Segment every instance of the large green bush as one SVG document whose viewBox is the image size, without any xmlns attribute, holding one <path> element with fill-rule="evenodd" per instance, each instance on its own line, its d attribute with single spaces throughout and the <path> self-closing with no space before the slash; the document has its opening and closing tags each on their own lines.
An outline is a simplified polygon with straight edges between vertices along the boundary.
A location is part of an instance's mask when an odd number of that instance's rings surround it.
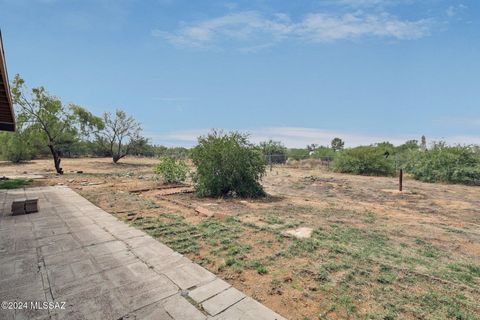
<svg viewBox="0 0 480 320">
<path fill-rule="evenodd" d="M 165 157 L 160 159 L 160 163 L 155 167 L 154 172 L 162 177 L 166 183 L 180 183 L 185 181 L 187 177 L 189 171 L 188 167 L 185 162 L 181 160 L 177 160 L 172 157 Z"/>
<path fill-rule="evenodd" d="M 475 148 L 470 146 L 447 146 L 444 142 L 440 142 L 433 145 L 429 150 L 417 152 L 411 157 L 409 162 L 406 167 L 407 172 L 410 172 L 416 179 L 427 182 L 446 182 L 476 185 L 480 185 L 480 156 Z"/>
<path fill-rule="evenodd" d="M 360 146 L 354 148 L 348 149 L 338 152 L 333 162 L 333 169 L 338 172 L 357 174 L 364 175 L 384 176 L 395 175 L 395 163 L 394 158 L 388 155 L 383 147 L 373 146 Z"/>
<path fill-rule="evenodd" d="M 398 146 L 394 148 L 394 154 L 397 168 L 402 168 L 406 170 L 413 162 L 413 160 L 421 150 L 421 146 L 419 145 L 417 140 L 409 140 L 403 144 Z"/>
<path fill-rule="evenodd" d="M 191 150 L 191 155 L 192 159 L 197 169 L 193 179 L 197 193 L 201 196 L 224 196 L 257 197 L 265 194 L 260 182 L 261 179 L 265 173 L 266 164 L 261 151 L 248 141 L 248 135 L 236 132 L 227 134 L 217 131 L 213 131 L 205 136 L 199 137 L 197 146 Z"/>
</svg>

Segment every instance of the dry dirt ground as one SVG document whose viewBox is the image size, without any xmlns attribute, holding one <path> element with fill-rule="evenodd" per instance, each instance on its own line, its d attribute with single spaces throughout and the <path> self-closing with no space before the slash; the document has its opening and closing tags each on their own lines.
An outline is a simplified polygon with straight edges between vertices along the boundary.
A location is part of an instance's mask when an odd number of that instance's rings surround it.
<svg viewBox="0 0 480 320">
<path fill-rule="evenodd" d="M 166 186 L 151 173 L 156 159 L 126 158 L 116 166 L 108 159 L 63 159 L 65 175 L 55 176 L 52 160 L 40 160 L 18 165 L 0 162 L 0 175 L 40 174 L 47 176 L 34 184 L 67 185 L 106 211 L 151 234 L 166 244 L 188 256 L 287 318 L 298 319 L 480 319 L 480 188 L 456 185 L 428 184 L 406 179 L 404 193 L 396 192 L 397 180 L 393 178 L 355 176 L 333 173 L 324 168 L 294 167 L 274 167 L 262 181 L 269 196 L 261 200 L 197 198 L 189 186 L 174 188 Z M 285 231 L 306 226 L 312 229 L 311 238 L 299 239 L 285 235 Z"/>
</svg>

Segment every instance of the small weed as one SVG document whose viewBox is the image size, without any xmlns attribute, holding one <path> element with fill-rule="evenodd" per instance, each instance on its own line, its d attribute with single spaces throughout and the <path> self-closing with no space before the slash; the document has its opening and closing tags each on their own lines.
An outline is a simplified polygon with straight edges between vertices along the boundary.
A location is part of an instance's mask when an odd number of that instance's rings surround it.
<svg viewBox="0 0 480 320">
<path fill-rule="evenodd" d="M 375 222 L 376 221 L 376 217 L 375 213 L 368 211 L 370 212 L 367 212 L 366 218 L 364 220 L 365 223 L 367 223 L 371 224 Z"/>
<path fill-rule="evenodd" d="M 342 254 L 347 252 L 346 248 L 342 245 L 336 244 L 338 243 L 332 243 L 334 244 L 330 245 L 329 252 L 335 254 Z"/>
<path fill-rule="evenodd" d="M 434 316 L 437 314 L 445 314 L 448 318 L 452 319 L 463 320 L 468 320 L 479 319 L 469 313 L 462 305 L 463 296 L 448 295 L 443 295 L 437 292 L 430 291 L 419 297 L 419 302 L 422 307 L 424 311 L 427 311 L 431 313 L 433 317 L 431 318 L 439 318 Z"/>
<path fill-rule="evenodd" d="M 377 278 L 377 281 L 382 284 L 391 284 L 395 281 L 397 276 L 393 272 L 389 271 L 382 271 Z"/>
<path fill-rule="evenodd" d="M 472 264 L 464 263 L 452 263 L 447 266 L 448 270 L 445 275 L 449 278 L 453 278 L 461 281 L 467 284 L 472 284 L 475 278 L 480 277 L 480 266 Z"/>
<path fill-rule="evenodd" d="M 420 254 L 428 258 L 437 258 L 441 256 L 441 252 L 435 247 L 433 245 L 429 244 L 425 243 L 427 244 L 424 244 L 423 248 L 420 248 L 419 251 Z"/>
<path fill-rule="evenodd" d="M 324 282 L 328 282 L 330 278 L 330 274 L 328 270 L 323 266 L 321 266 L 316 278 L 317 281 Z"/>
<path fill-rule="evenodd" d="M 471 273 L 477 277 L 480 277 L 480 265 L 468 264 L 467 263 L 466 267 L 470 272 Z"/>
<path fill-rule="evenodd" d="M 446 227 L 445 230 L 452 233 L 463 234 L 467 233 L 462 229 L 454 228 L 450 227 Z"/>
<path fill-rule="evenodd" d="M 416 240 L 415 238 L 415 243 L 418 245 L 424 245 L 426 242 L 424 240 L 417 238 Z"/>
<path fill-rule="evenodd" d="M 348 269 L 352 267 L 353 266 L 349 263 L 345 262 L 330 262 L 322 265 L 322 267 L 329 271 L 329 272 L 333 272 L 344 269 Z"/>
<path fill-rule="evenodd" d="M 240 266 L 241 264 L 241 263 L 237 258 L 233 257 L 228 257 L 225 261 L 226 266 Z"/>
<path fill-rule="evenodd" d="M 150 209 L 156 208 L 160 208 L 161 207 L 154 202 L 149 200 L 146 200 L 145 203 L 146 207 Z"/>
<path fill-rule="evenodd" d="M 261 265 L 262 266 L 257 266 L 256 269 L 257 273 L 261 274 L 265 274 L 269 272 L 268 271 L 265 266 Z"/>
<path fill-rule="evenodd" d="M 281 295 L 282 293 L 282 282 L 278 279 L 275 277 L 272 278 L 270 286 L 271 284 L 270 293 L 273 294 L 277 294 Z"/>
<path fill-rule="evenodd" d="M 344 277 L 342 281 L 344 283 L 348 283 L 354 280 L 356 271 L 354 269 L 353 271 L 347 272 Z"/>
<path fill-rule="evenodd" d="M 351 315 L 355 313 L 356 309 L 356 308 L 351 298 L 351 297 L 345 295 L 338 298 L 338 303 L 346 309 L 347 314 Z"/>
<path fill-rule="evenodd" d="M 285 223 L 284 220 L 283 220 L 272 214 L 270 214 L 260 220 L 266 222 L 267 224 L 274 225 L 281 225 Z"/>
<path fill-rule="evenodd" d="M 299 255 L 303 253 L 311 253 L 315 251 L 320 247 L 320 242 L 317 240 L 312 238 L 308 238 L 306 239 L 295 239 L 289 249 L 289 252 L 293 255 Z"/>
<path fill-rule="evenodd" d="M 202 258 L 198 260 L 198 263 L 203 266 L 210 264 L 214 263 L 213 262 L 211 258 L 210 260 L 210 257 L 206 256 L 204 257 L 200 257 Z"/>
<path fill-rule="evenodd" d="M 258 274 L 262 274 L 261 275 L 269 273 L 268 272 L 268 271 L 264 265 L 259 261 L 258 260 L 254 260 L 250 263 L 250 267 L 256 270 Z"/>
<path fill-rule="evenodd" d="M 396 279 L 396 274 L 392 272 L 391 268 L 388 266 L 382 265 L 380 268 L 380 272 L 378 277 L 377 278 L 378 283 L 387 284 L 393 283 Z"/>
</svg>

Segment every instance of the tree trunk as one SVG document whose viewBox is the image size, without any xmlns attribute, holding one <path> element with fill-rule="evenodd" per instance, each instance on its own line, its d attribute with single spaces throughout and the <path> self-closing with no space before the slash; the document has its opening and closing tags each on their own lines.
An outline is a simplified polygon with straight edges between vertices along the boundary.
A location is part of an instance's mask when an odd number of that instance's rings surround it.
<svg viewBox="0 0 480 320">
<path fill-rule="evenodd" d="M 56 171 L 59 174 L 63 174 L 63 170 L 61 167 L 61 159 L 59 154 L 51 144 L 48 146 L 50 150 L 54 160 L 54 163 Z"/>
<path fill-rule="evenodd" d="M 113 154 L 112 159 L 114 164 L 118 164 L 116 163 L 121 159 L 126 156 L 126 154 L 116 153 L 117 154 Z"/>
</svg>

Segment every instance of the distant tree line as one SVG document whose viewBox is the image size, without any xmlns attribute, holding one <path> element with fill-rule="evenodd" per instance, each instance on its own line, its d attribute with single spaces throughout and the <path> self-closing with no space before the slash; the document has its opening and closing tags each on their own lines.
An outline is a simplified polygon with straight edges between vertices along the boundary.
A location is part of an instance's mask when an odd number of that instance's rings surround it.
<svg viewBox="0 0 480 320">
<path fill-rule="evenodd" d="M 400 168 L 419 180 L 429 182 L 445 182 L 480 185 L 480 147 L 476 145 L 448 145 L 444 142 L 434 142 L 428 148 L 426 137 L 422 136 L 420 141 L 410 140 L 399 146 L 386 142 L 350 148 L 345 148 L 345 141 L 335 136 L 328 147 L 312 143 L 304 148 L 287 148 L 280 141 L 268 140 L 255 145 L 248 140 L 248 135 L 237 132 L 227 133 L 215 131 L 199 138 L 197 146 L 191 149 L 180 147 L 171 148 L 150 143 L 149 139 L 143 136 L 141 123 L 121 110 L 97 116 L 80 106 L 73 104 L 65 104 L 58 98 L 48 93 L 43 87 L 27 88 L 23 79 L 17 74 L 12 83 L 12 96 L 16 114 L 17 132 L 0 132 L 0 159 L 16 162 L 51 156 L 57 174 L 63 174 L 61 160 L 65 157 L 94 156 L 111 158 L 115 164 L 127 155 L 164 158 L 156 170 L 170 182 L 186 179 L 186 168 L 182 161 L 190 158 L 197 168 L 193 177 L 200 194 L 214 196 L 225 194 L 234 194 L 242 196 L 254 196 L 264 194 L 259 181 L 265 173 L 265 165 L 283 164 L 290 160 L 319 159 L 331 161 L 333 170 L 338 172 L 365 175 L 394 176 Z"/>
<path fill-rule="evenodd" d="M 59 98 L 48 93 L 45 87 L 27 88 L 24 80 L 17 74 L 12 81 L 11 92 L 15 110 L 17 128 L 16 132 L 0 132 L 0 158 L 7 161 L 18 162 L 40 158 L 51 157 L 57 174 L 63 174 L 61 160 L 65 157 L 95 156 L 102 157 L 111 157 L 114 164 L 127 155 L 148 156 L 162 156 L 169 155 L 186 158 L 189 152 L 186 148 L 170 148 L 152 145 L 147 138 L 143 137 L 141 124 L 122 110 L 117 110 L 113 113 L 106 112 L 101 116 L 94 115 L 84 108 L 74 104 L 64 104 Z"/>
</svg>

